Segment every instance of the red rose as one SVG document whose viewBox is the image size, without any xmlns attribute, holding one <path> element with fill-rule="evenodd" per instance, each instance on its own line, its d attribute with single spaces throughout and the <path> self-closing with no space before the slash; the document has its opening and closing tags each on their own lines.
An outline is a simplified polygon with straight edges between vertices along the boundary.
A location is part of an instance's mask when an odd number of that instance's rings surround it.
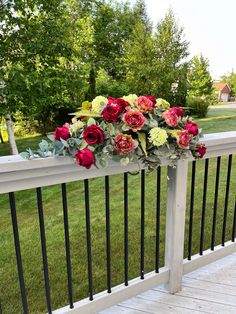
<svg viewBox="0 0 236 314">
<path fill-rule="evenodd" d="M 148 95 L 145 95 L 145 97 L 152 101 L 153 105 L 154 107 L 156 103 L 156 98 L 152 96 Z"/>
<path fill-rule="evenodd" d="M 183 117 L 184 113 L 184 112 L 183 108 L 179 107 L 172 107 L 171 110 L 176 113 L 177 116 L 179 117 Z"/>
<path fill-rule="evenodd" d="M 196 146 L 196 148 L 195 152 L 197 153 L 197 157 L 202 158 L 203 158 L 203 157 L 205 154 L 207 149 L 205 145 L 203 144 L 198 143 Z"/>
<path fill-rule="evenodd" d="M 191 141 L 188 131 L 180 131 L 178 138 L 177 137 L 177 142 L 179 146 L 180 147 L 184 149 L 187 149 L 189 147 L 190 139 Z"/>
<path fill-rule="evenodd" d="M 95 158 L 93 152 L 87 148 L 85 148 L 81 150 L 77 150 L 75 157 L 78 165 L 85 167 L 86 169 L 90 169 L 91 167 L 94 163 L 95 162 Z"/>
<path fill-rule="evenodd" d="M 119 121 L 119 117 L 121 113 L 120 111 L 120 107 L 116 104 L 109 104 L 105 106 L 101 114 L 102 114 L 103 119 L 107 121 L 108 122 L 115 122 Z"/>
<path fill-rule="evenodd" d="M 123 121 L 124 122 L 129 126 L 131 130 L 135 132 L 141 129 L 145 123 L 145 118 L 142 113 L 138 110 L 128 110 L 124 115 L 122 119 Z"/>
<path fill-rule="evenodd" d="M 131 106 L 130 103 L 121 98 L 117 98 L 117 99 L 112 97 L 108 97 L 108 104 L 114 104 L 118 105 L 120 109 L 120 113 L 123 113 L 126 109 L 126 107 L 130 107 Z"/>
<path fill-rule="evenodd" d="M 126 154 L 130 152 L 134 149 L 135 144 L 134 140 L 133 140 L 131 135 L 121 134 L 121 133 L 117 135 L 114 140 L 114 145 L 116 150 L 118 154 Z"/>
<path fill-rule="evenodd" d="M 171 109 L 168 110 L 167 110 L 163 113 L 163 117 L 167 125 L 171 126 L 172 127 L 176 127 L 178 124 L 178 117 L 176 113 Z"/>
<path fill-rule="evenodd" d="M 136 99 L 135 98 L 135 103 L 136 103 L 139 110 L 143 113 L 150 113 L 153 109 L 154 106 L 152 101 L 145 96 L 141 96 Z"/>
<path fill-rule="evenodd" d="M 70 137 L 70 133 L 68 128 L 67 127 L 63 125 L 62 127 L 56 128 L 56 131 L 54 133 L 54 139 L 58 141 L 62 140 L 60 139 L 66 140 Z"/>
<path fill-rule="evenodd" d="M 197 136 L 199 132 L 199 129 L 197 124 L 192 122 L 187 122 L 184 128 L 184 129 L 188 131 L 189 133 L 190 134 L 194 136 Z"/>
<path fill-rule="evenodd" d="M 83 135 L 84 140 L 90 145 L 98 144 L 104 141 L 104 134 L 102 129 L 98 126 L 94 124 L 93 124 L 89 126 L 84 130 Z"/>
</svg>

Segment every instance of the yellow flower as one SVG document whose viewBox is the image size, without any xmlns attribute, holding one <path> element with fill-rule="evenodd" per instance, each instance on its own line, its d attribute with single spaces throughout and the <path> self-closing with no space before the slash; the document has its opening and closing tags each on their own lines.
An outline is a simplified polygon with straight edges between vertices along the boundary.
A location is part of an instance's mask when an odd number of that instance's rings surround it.
<svg viewBox="0 0 236 314">
<path fill-rule="evenodd" d="M 161 98 L 157 98 L 159 99 L 156 99 L 156 102 L 155 107 L 160 107 L 161 106 L 166 109 L 169 109 L 170 107 L 169 101 L 168 103 L 166 100 L 165 100 Z"/>
<path fill-rule="evenodd" d="M 135 94 L 130 94 L 127 96 L 123 96 L 123 99 L 128 102 L 132 105 L 135 105 L 136 106 L 135 100 L 139 97 Z"/>
<path fill-rule="evenodd" d="M 156 128 L 152 128 L 149 133 L 149 141 L 155 146 L 160 146 L 166 143 L 167 141 L 168 136 L 166 131 L 165 130 L 158 127 L 154 127 Z"/>
<path fill-rule="evenodd" d="M 76 133 L 78 129 L 82 128 L 84 125 L 84 123 L 83 122 L 79 120 L 78 119 L 78 122 L 76 118 L 73 118 L 72 121 L 73 124 L 70 126 L 71 131 L 74 133 Z"/>
<path fill-rule="evenodd" d="M 168 130 L 168 133 L 171 137 L 176 138 L 180 135 L 179 134 L 180 130 L 175 129 L 173 130 Z"/>
<path fill-rule="evenodd" d="M 100 113 L 103 106 L 106 106 L 108 102 L 108 99 L 102 96 L 98 96 L 94 98 L 92 102 L 92 111 L 96 113 Z"/>
</svg>

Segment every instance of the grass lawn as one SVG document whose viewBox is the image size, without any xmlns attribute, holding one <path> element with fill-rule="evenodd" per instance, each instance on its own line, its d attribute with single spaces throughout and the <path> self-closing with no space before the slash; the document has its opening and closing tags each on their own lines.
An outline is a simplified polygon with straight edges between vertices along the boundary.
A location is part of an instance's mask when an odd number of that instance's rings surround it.
<svg viewBox="0 0 236 314">
<path fill-rule="evenodd" d="M 24 271 L 29 303 L 29 313 L 46 313 L 46 308 L 40 241 L 36 198 L 36 194 L 34 190 L 15 192 Z M 64 242 L 63 217 L 60 185 L 43 188 L 43 198 L 48 255 L 49 271 L 53 309 L 67 305 L 67 281 Z M 84 208 L 83 182 L 75 182 L 67 184 L 73 280 L 74 301 L 88 296 L 86 248 L 86 236 Z M 0 195 L 0 298 L 4 314 L 22 313 L 20 293 L 16 266 L 10 214 L 7 195 Z M 93 281 L 95 293 L 106 289 L 105 211 L 104 196 L 104 177 L 90 180 L 91 225 L 92 239 L 93 269 Z M 123 282 L 124 255 L 123 218 L 123 175 L 115 175 L 110 178 L 111 213 L 111 246 L 112 286 Z M 140 175 L 129 175 L 129 277 L 133 278 L 139 276 L 140 236 Z M 155 240 L 156 172 L 146 176 L 145 246 L 145 272 L 153 270 L 155 266 Z M 236 129 L 236 110 L 223 110 L 214 109 L 210 110 L 208 120 L 204 119 L 199 120 L 199 124 L 207 133 L 231 130 Z M 202 197 L 203 189 L 204 161 L 197 161 L 193 240 L 193 253 L 197 253 L 199 248 Z M 210 159 L 207 201 L 205 233 L 205 248 L 209 248 L 210 244 L 214 195 L 216 159 Z M 222 226 L 227 167 L 227 157 L 222 158 L 216 232 L 216 244 L 220 243 Z M 164 256 L 166 192 L 167 179 L 165 166 L 162 170 L 161 203 L 161 218 L 160 265 L 163 265 Z M 227 229 L 227 240 L 231 237 L 233 214 L 233 209 L 236 187 L 236 157 L 234 157 L 232 170 Z M 18 139 L 17 143 L 20 151 L 28 147 L 33 147 L 40 138 L 28 138 L 26 139 Z M 188 191 L 188 203 L 186 219 L 186 234 L 185 257 L 187 252 L 191 166 L 190 164 Z M 8 154 L 8 145 L 0 144 L 0 155 Z"/>
</svg>

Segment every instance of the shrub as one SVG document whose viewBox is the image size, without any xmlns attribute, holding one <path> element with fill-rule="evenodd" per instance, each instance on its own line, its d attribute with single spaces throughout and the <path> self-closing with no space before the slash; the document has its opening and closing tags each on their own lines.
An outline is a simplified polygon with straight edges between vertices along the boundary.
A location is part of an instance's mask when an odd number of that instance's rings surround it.
<svg viewBox="0 0 236 314">
<path fill-rule="evenodd" d="M 196 96 L 192 96 L 187 98 L 187 104 L 186 102 L 187 110 L 187 114 L 192 115 L 194 115 L 200 118 L 206 117 L 208 110 L 208 108 L 211 103 L 209 99 L 201 97 Z"/>
</svg>

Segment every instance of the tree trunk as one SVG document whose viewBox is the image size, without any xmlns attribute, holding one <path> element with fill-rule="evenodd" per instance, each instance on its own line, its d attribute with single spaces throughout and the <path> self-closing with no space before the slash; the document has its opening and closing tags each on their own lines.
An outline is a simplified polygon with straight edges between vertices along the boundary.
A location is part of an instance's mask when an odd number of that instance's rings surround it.
<svg viewBox="0 0 236 314">
<path fill-rule="evenodd" d="M 11 117 L 8 113 L 5 117 L 6 121 L 8 135 L 8 139 L 10 146 L 12 156 L 13 155 L 17 155 L 18 153 L 18 151 L 14 135 L 14 128 L 13 123 L 11 119 Z"/>
<path fill-rule="evenodd" d="M 4 143 L 2 132 L 2 116 L 0 116 L 0 139 L 1 143 Z"/>
</svg>

